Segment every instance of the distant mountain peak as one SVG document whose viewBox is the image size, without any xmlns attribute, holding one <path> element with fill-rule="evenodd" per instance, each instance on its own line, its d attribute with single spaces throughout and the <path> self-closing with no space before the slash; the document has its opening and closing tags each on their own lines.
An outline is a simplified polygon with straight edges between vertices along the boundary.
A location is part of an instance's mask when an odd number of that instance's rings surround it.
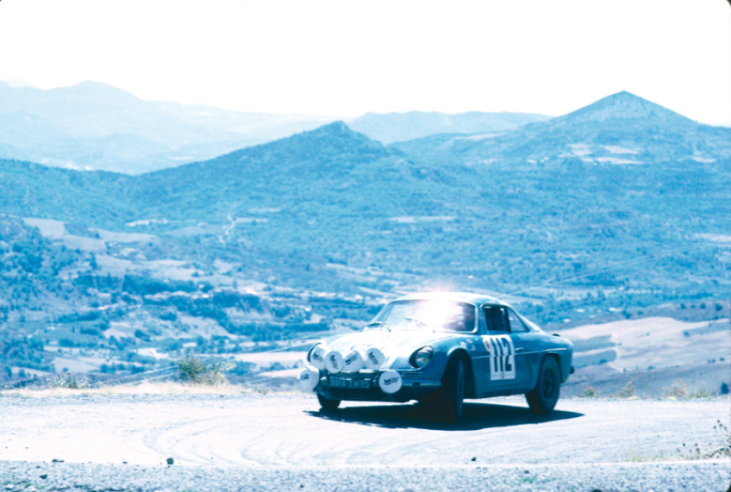
<svg viewBox="0 0 731 492">
<path fill-rule="evenodd" d="M 47 92 L 56 96 L 63 95 L 61 96 L 88 99 L 101 99 L 110 101 L 121 102 L 126 101 L 130 102 L 139 100 L 136 96 L 122 89 L 104 83 L 86 80 L 72 86 L 61 87 L 48 90 Z"/>
<path fill-rule="evenodd" d="M 1 81 L 5 83 L 5 84 L 12 88 L 36 88 L 34 85 L 20 78 L 16 77 Z"/>
<path fill-rule="evenodd" d="M 356 135 L 357 133 L 347 126 L 345 122 L 340 120 L 323 125 L 315 129 L 303 133 L 311 136 L 315 136 L 319 134 L 351 134 Z"/>
<path fill-rule="evenodd" d="M 342 121 L 338 121 L 271 142 L 241 149 L 202 163 L 193 163 L 176 169 L 184 169 L 189 166 L 207 165 L 212 162 L 227 165 L 232 162 L 236 162 L 264 154 L 275 156 L 277 161 L 282 162 L 289 160 L 310 161 L 315 155 L 324 162 L 335 157 L 341 157 L 355 161 L 377 159 L 389 156 L 394 153 L 379 142 L 372 140 L 365 135 L 354 131 Z"/>
<path fill-rule="evenodd" d="M 601 99 L 587 106 L 554 120 L 554 122 L 586 122 L 591 121 L 598 122 L 610 120 L 652 120 L 668 122 L 691 122 L 691 120 L 671 110 L 626 91 L 622 91 Z"/>
<path fill-rule="evenodd" d="M 349 142 L 352 144 L 384 147 L 380 143 L 372 140 L 364 134 L 353 130 L 347 124 L 342 121 L 336 121 L 292 136 L 283 140 L 299 140 L 316 141 L 320 140 L 337 141 L 342 143 Z"/>
</svg>

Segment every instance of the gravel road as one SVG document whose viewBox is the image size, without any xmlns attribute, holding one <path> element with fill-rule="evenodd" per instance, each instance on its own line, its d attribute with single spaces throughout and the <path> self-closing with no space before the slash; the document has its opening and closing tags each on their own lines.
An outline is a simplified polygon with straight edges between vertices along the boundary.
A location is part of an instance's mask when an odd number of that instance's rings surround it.
<svg viewBox="0 0 731 492">
<path fill-rule="evenodd" d="M 86 395 L 47 397 L 0 396 L 0 486 L 8 490 L 250 490 L 343 490 L 354 491 L 479 490 L 726 491 L 731 483 L 731 458 L 694 459 L 724 444 L 718 423 L 731 427 L 728 398 L 684 401 L 562 399 L 555 414 L 548 418 L 532 416 L 523 399 L 514 397 L 468 402 L 462 423 L 450 426 L 430 419 L 419 405 L 349 404 L 334 413 L 320 413 L 315 398 L 303 395 L 226 394 L 128 395 Z"/>
</svg>

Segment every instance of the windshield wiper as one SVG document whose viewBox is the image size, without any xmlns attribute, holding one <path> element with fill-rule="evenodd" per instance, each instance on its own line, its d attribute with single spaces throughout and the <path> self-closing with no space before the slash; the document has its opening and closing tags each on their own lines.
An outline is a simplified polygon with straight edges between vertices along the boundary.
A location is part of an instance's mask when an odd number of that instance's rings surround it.
<svg viewBox="0 0 731 492">
<path fill-rule="evenodd" d="M 385 327 L 390 333 L 391 329 L 387 323 L 380 321 L 373 321 L 365 326 L 365 328 L 367 328 L 373 326 L 380 326 Z"/>
<path fill-rule="evenodd" d="M 429 326 L 427 323 L 419 319 L 414 317 L 406 316 L 405 319 L 412 321 L 418 324 L 419 326 L 428 328 Z M 437 332 L 433 326 L 431 327 L 433 332 Z"/>
</svg>

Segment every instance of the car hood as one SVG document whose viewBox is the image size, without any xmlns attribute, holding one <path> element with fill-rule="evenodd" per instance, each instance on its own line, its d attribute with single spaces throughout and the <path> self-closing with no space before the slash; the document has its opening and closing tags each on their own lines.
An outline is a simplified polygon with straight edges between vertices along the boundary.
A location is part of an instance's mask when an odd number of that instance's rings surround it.
<svg viewBox="0 0 731 492">
<path fill-rule="evenodd" d="M 326 339 L 322 341 L 330 350 L 336 350 L 344 355 L 351 350 L 364 351 L 371 347 L 376 347 L 382 351 L 387 360 L 402 356 L 408 357 L 412 352 L 420 348 L 454 336 L 454 333 L 436 332 L 421 330 L 409 330 L 389 331 L 385 329 L 370 329 L 360 332 Z"/>
</svg>

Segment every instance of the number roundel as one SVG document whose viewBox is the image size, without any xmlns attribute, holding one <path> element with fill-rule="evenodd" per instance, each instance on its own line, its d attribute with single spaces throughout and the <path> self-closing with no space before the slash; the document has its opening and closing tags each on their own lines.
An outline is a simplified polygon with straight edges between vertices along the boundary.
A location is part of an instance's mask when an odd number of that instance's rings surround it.
<svg viewBox="0 0 731 492">
<path fill-rule="evenodd" d="M 499 335 L 497 336 L 484 336 L 483 340 L 487 351 L 490 356 L 490 380 L 510 380 L 516 378 L 515 361 L 515 351 L 511 337 L 507 335 Z"/>
</svg>

